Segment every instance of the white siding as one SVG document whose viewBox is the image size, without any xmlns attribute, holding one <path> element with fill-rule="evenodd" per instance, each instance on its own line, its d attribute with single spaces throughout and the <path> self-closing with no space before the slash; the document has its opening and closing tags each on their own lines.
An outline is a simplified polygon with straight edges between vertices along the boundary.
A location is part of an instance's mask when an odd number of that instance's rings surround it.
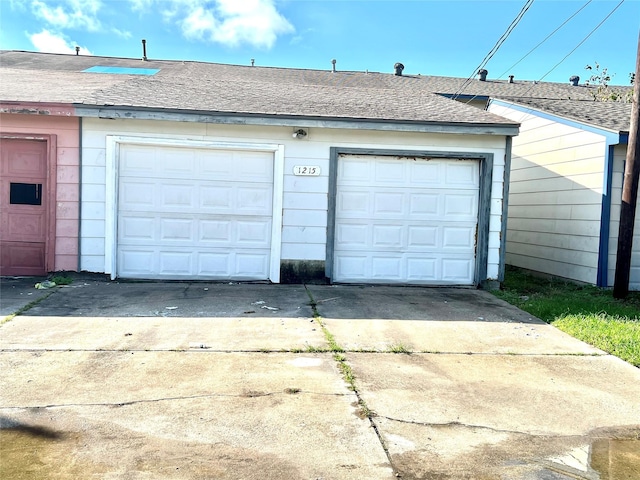
<svg viewBox="0 0 640 480">
<path fill-rule="evenodd" d="M 83 122 L 83 164 L 82 239 L 81 270 L 104 272 L 105 253 L 92 248 L 86 251 L 84 247 L 105 239 L 106 135 L 116 135 L 203 140 L 220 142 L 267 143 L 283 145 L 285 154 L 282 243 L 281 259 L 286 260 L 326 260 L 329 157 L 331 147 L 369 148 L 373 149 L 420 150 L 489 153 L 494 154 L 494 170 L 492 182 L 490 214 L 489 257 L 486 277 L 493 280 L 498 277 L 505 143 L 504 137 L 477 135 L 430 134 L 310 128 L 308 136 L 300 140 L 292 138 L 292 127 L 241 126 L 177 122 L 126 120 L 105 120 L 85 118 Z M 293 167 L 298 165 L 319 166 L 322 174 L 316 177 L 293 176 Z"/>
<path fill-rule="evenodd" d="M 601 210 L 606 152 L 605 138 L 600 135 L 555 122 L 551 120 L 496 104 L 488 108 L 491 112 L 521 123 L 520 134 L 513 140 L 506 251 L 506 263 L 512 265 L 557 276 L 595 284 L 597 273 Z"/>
<path fill-rule="evenodd" d="M 608 286 L 612 287 L 614 283 L 620 220 L 620 210 L 625 159 L 627 150 L 625 145 L 616 145 L 614 148 L 614 163 L 612 181 L 612 196 L 609 244 L 608 273 Z M 640 208 L 636 208 L 636 215 L 635 219 L 629 288 L 631 290 L 640 291 Z"/>
</svg>

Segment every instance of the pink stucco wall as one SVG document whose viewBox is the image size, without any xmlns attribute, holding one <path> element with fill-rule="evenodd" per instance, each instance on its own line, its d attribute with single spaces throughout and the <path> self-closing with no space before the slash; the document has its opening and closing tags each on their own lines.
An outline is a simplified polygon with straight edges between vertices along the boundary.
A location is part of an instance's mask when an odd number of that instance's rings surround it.
<svg viewBox="0 0 640 480">
<path fill-rule="evenodd" d="M 49 108 L 44 115 L 41 108 L 38 113 L 0 113 L 0 134 L 7 134 L 13 133 L 22 134 L 38 134 L 57 135 L 57 168 L 55 258 L 55 271 L 78 271 L 79 202 L 79 119 L 73 116 L 73 109 L 69 107 Z M 13 105 L 10 110 L 2 107 L 0 111 L 29 111 L 28 108 L 17 108 Z"/>
</svg>

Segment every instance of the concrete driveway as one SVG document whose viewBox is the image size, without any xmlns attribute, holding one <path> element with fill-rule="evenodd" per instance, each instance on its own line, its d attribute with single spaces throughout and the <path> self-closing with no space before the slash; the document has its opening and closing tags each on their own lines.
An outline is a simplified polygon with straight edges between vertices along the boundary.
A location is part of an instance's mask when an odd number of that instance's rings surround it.
<svg viewBox="0 0 640 480">
<path fill-rule="evenodd" d="M 35 280 L 1 279 L 0 313 L 13 313 L 36 299 L 35 304 L 0 326 L 0 478 L 149 479 L 498 479 L 531 480 L 578 479 L 640 479 L 640 370 L 568 336 L 483 291 L 445 288 L 197 283 L 120 283 L 96 277 L 78 277 L 71 286 L 34 291 Z"/>
</svg>

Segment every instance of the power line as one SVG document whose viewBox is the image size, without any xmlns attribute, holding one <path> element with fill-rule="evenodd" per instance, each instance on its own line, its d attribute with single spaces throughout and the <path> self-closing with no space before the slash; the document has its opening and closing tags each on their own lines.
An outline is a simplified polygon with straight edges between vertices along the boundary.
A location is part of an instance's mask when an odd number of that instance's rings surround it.
<svg viewBox="0 0 640 480">
<path fill-rule="evenodd" d="M 498 77 L 496 78 L 500 79 L 507 73 L 516 66 L 550 38 L 572 19 L 581 11 L 594 0 L 589 0 L 575 12 L 560 25 L 548 35 L 540 42 L 530 50 L 521 58 Z"/>
<path fill-rule="evenodd" d="M 584 44 L 589 37 L 604 24 L 607 19 L 625 2 L 625 0 L 621 0 L 604 18 L 599 24 L 595 27 L 566 55 L 548 71 L 536 82 L 527 90 L 520 96 L 524 97 L 535 85 L 537 83 L 541 81 L 561 64 L 583 44 Z"/>
<path fill-rule="evenodd" d="M 594 0 L 589 0 L 583 5 L 569 17 L 560 25 L 529 51 L 515 63 L 499 76 L 496 78 L 498 79 L 502 78 L 508 72 L 522 61 L 550 38 L 572 19 L 581 11 Z M 468 104 L 478 97 L 478 95 L 474 95 L 474 96 L 464 103 Z"/>
<path fill-rule="evenodd" d="M 477 71 L 481 70 L 495 54 L 506 40 L 511 33 L 534 2 L 534 0 L 527 0 L 525 4 L 514 20 L 510 24 L 507 29 L 498 40 L 494 46 L 485 57 L 480 64 L 471 75 L 455 93 L 452 98 L 455 100 L 472 80 Z"/>
</svg>

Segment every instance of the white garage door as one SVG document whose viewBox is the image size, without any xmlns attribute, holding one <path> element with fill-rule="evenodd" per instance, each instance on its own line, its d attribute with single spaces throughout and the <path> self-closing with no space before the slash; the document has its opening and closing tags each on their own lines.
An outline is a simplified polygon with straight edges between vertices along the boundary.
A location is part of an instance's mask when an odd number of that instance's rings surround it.
<svg viewBox="0 0 640 480">
<path fill-rule="evenodd" d="M 338 162 L 333 281 L 341 282 L 433 284 L 442 285 L 470 285 L 474 283 L 479 187 L 479 164 L 477 160 L 437 159 L 357 155 L 340 155 Z"/>
<path fill-rule="evenodd" d="M 117 255 L 117 273 L 124 278 L 177 279 L 221 279 L 252 280 L 268 278 L 272 229 L 273 177 L 273 153 L 263 152 L 123 144 L 120 148 L 118 182 Z"/>
</svg>

